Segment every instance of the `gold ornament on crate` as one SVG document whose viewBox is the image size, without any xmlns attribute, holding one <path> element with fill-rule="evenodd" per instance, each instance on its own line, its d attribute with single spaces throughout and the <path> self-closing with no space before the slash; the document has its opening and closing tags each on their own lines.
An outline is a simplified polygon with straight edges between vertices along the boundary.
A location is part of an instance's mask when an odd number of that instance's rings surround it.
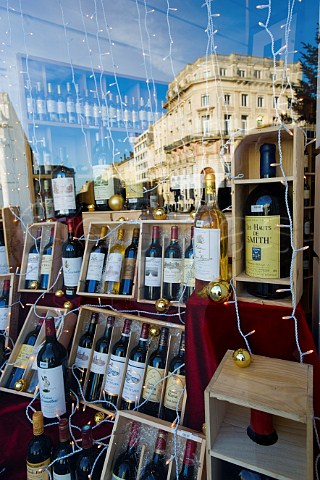
<svg viewBox="0 0 320 480">
<path fill-rule="evenodd" d="M 190 215 L 190 217 L 193 221 L 195 218 L 196 210 L 192 210 L 189 215 Z"/>
<path fill-rule="evenodd" d="M 155 325 L 153 325 L 149 328 L 149 332 L 150 336 L 154 338 L 159 336 L 160 334 L 160 327 Z"/>
<path fill-rule="evenodd" d="M 97 424 L 104 420 L 105 419 L 105 415 L 104 413 L 99 411 L 100 412 L 95 413 L 94 418 L 95 423 Z"/>
<path fill-rule="evenodd" d="M 160 298 L 156 301 L 155 305 L 156 309 L 159 313 L 163 313 L 167 311 L 169 308 L 170 304 L 169 300 L 168 300 L 164 298 Z"/>
<path fill-rule="evenodd" d="M 117 220 L 119 222 L 123 222 L 127 220 L 127 219 L 123 216 L 119 217 Z"/>
<path fill-rule="evenodd" d="M 242 348 L 235 350 L 233 353 L 233 358 L 237 366 L 241 368 L 245 368 L 249 366 L 250 365 L 252 360 L 251 357 L 251 356 L 248 350 L 243 348 Z"/>
<path fill-rule="evenodd" d="M 23 391 L 25 387 L 25 380 L 22 379 L 22 378 L 17 381 L 16 381 L 14 385 L 14 389 L 19 392 Z"/>
<path fill-rule="evenodd" d="M 65 303 L 64 301 L 63 308 L 64 308 L 68 310 L 70 310 L 73 306 L 73 305 L 70 301 L 66 301 Z"/>
<path fill-rule="evenodd" d="M 167 215 L 165 211 L 162 207 L 158 207 L 154 209 L 152 213 L 154 219 L 157 220 L 165 220 L 167 217 Z"/>
<path fill-rule="evenodd" d="M 114 211 L 118 211 L 123 209 L 124 204 L 124 200 L 122 196 L 118 194 L 114 194 L 116 195 L 113 195 L 109 198 L 108 203 L 109 207 Z"/>
<path fill-rule="evenodd" d="M 58 290 L 56 291 L 55 292 L 55 296 L 60 297 L 64 296 L 64 292 L 62 290 Z"/>
<path fill-rule="evenodd" d="M 231 294 L 231 287 L 229 282 L 222 280 L 218 281 L 214 281 L 209 283 L 206 289 L 208 297 L 214 302 L 216 303 L 220 303 L 225 302 L 230 298 Z"/>
<path fill-rule="evenodd" d="M 206 434 L 206 423 L 203 423 L 202 426 L 202 431 L 205 436 Z"/>
<path fill-rule="evenodd" d="M 95 210 L 95 205 L 93 204 L 89 204 L 87 207 L 88 212 L 94 212 Z"/>
<path fill-rule="evenodd" d="M 36 290 L 37 288 L 38 290 L 38 281 L 34 280 L 36 281 L 32 281 L 30 284 L 30 289 Z"/>
</svg>

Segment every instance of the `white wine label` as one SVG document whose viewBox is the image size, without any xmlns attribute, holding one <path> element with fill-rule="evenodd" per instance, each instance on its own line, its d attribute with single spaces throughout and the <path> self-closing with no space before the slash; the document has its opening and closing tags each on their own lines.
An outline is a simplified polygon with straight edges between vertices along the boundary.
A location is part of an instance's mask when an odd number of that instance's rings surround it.
<svg viewBox="0 0 320 480">
<path fill-rule="evenodd" d="M 72 480 L 72 478 L 71 473 L 63 474 L 61 475 L 54 472 L 53 473 L 53 480 Z"/>
<path fill-rule="evenodd" d="M 112 177 L 113 173 L 109 165 L 94 165 L 92 168 L 93 172 L 94 186 L 94 196 L 96 202 L 102 200 L 104 201 L 109 198 L 115 194 L 114 186 L 114 182 L 112 181 Z"/>
<path fill-rule="evenodd" d="M 108 367 L 106 381 L 105 380 L 104 390 L 109 394 L 115 395 L 119 395 L 125 364 L 125 358 L 114 355 L 111 355 Z"/>
<path fill-rule="evenodd" d="M 42 257 L 41 261 L 41 265 L 40 274 L 43 275 L 48 274 L 48 276 L 51 272 L 52 263 L 53 259 L 53 256 L 51 255 L 44 254 Z"/>
<path fill-rule="evenodd" d="M 34 113 L 34 109 L 35 103 L 33 98 L 29 97 L 26 99 L 27 111 L 29 114 L 33 114 Z"/>
<path fill-rule="evenodd" d="M 135 402 L 139 403 L 141 391 L 143 385 L 144 373 L 146 365 L 145 363 L 141 363 L 131 360 L 129 360 L 123 389 L 122 396 L 123 399 L 130 402 Z"/>
<path fill-rule="evenodd" d="M 124 261 L 122 277 L 122 279 L 133 280 L 134 276 L 136 262 L 136 258 L 125 258 Z"/>
<path fill-rule="evenodd" d="M 183 395 L 182 392 L 184 388 L 186 383 L 185 376 L 179 375 L 171 375 L 167 380 L 166 388 L 164 398 L 164 406 L 169 409 L 176 410 L 178 404 L 178 411 L 182 410 Z"/>
<path fill-rule="evenodd" d="M 75 365 L 80 368 L 87 369 L 88 367 L 91 353 L 91 349 L 90 348 L 86 348 L 79 346 L 78 345 L 75 361 Z"/>
<path fill-rule="evenodd" d="M 196 228 L 194 230 L 194 258 L 195 278 L 199 280 L 211 282 L 212 281 L 219 280 L 220 276 L 220 229 Z"/>
<path fill-rule="evenodd" d="M 246 274 L 252 277 L 265 278 L 280 278 L 280 228 L 276 226 L 280 224 L 280 215 L 272 216 L 245 216 L 245 243 L 246 265 Z"/>
<path fill-rule="evenodd" d="M 85 103 L 84 108 L 84 115 L 87 117 L 89 117 L 93 115 L 93 109 L 91 105 L 87 103 Z"/>
<path fill-rule="evenodd" d="M 44 470 L 43 467 L 47 467 L 50 463 L 50 458 L 49 458 L 44 461 L 40 463 L 35 464 L 28 462 L 27 463 L 27 480 L 48 480 L 49 476 L 48 471 Z"/>
<path fill-rule="evenodd" d="M 310 199 L 310 191 L 309 189 L 305 189 L 304 192 L 304 199 L 306 199 L 306 200 Z"/>
<path fill-rule="evenodd" d="M 106 269 L 105 280 L 107 281 L 114 282 L 118 282 L 120 281 L 120 277 L 123 258 L 123 255 L 120 253 L 115 253 L 110 253 L 108 259 L 107 266 L 106 264 Z"/>
<path fill-rule="evenodd" d="M 145 286 L 160 287 L 161 285 L 161 278 L 162 262 L 162 258 L 149 257 L 145 257 Z"/>
<path fill-rule="evenodd" d="M 76 102 L 75 105 L 75 109 L 77 114 L 80 115 L 83 113 L 83 107 L 81 103 L 82 102 Z"/>
<path fill-rule="evenodd" d="M 57 104 L 56 106 L 56 101 L 54 100 L 47 100 L 47 109 L 49 113 L 54 113 L 56 112 Z"/>
<path fill-rule="evenodd" d="M 165 371 L 164 369 L 157 368 L 151 367 L 153 366 L 148 366 L 145 380 L 145 384 L 143 390 L 143 399 L 148 399 L 148 401 L 159 403 L 161 400 L 162 391 L 163 387 L 163 382 L 159 381 L 163 379 Z M 156 386 L 157 382 L 159 384 Z"/>
<path fill-rule="evenodd" d="M 47 110 L 46 109 L 46 104 L 45 100 L 39 99 L 36 101 L 37 113 L 40 114 L 45 114 Z"/>
<path fill-rule="evenodd" d="M 58 114 L 66 114 L 66 106 L 65 102 L 62 101 L 58 101 L 57 104 L 57 108 Z"/>
<path fill-rule="evenodd" d="M 45 198 L 44 204 L 45 202 L 45 207 L 46 219 L 53 218 L 54 216 L 54 208 L 53 199 L 51 198 Z"/>
<path fill-rule="evenodd" d="M 82 257 L 78 257 L 74 258 L 62 258 L 63 272 L 64 281 L 64 285 L 70 287 L 75 287 L 77 286 L 79 281 L 80 273 L 82 262 Z"/>
<path fill-rule="evenodd" d="M 182 279 L 182 259 L 176 258 L 164 258 L 164 280 L 162 280 L 166 283 L 181 283 Z"/>
<path fill-rule="evenodd" d="M 101 107 L 101 116 L 103 120 L 107 120 L 108 118 L 108 109 L 106 105 L 104 104 L 102 104 Z"/>
<path fill-rule="evenodd" d="M 146 121 L 147 119 L 147 112 L 143 109 L 139 111 L 139 117 L 140 121 Z"/>
<path fill-rule="evenodd" d="M 194 287 L 195 286 L 194 259 L 190 258 L 185 258 L 184 261 L 183 280 L 183 284 L 190 287 Z"/>
<path fill-rule="evenodd" d="M 105 258 L 105 254 L 100 252 L 92 252 L 90 255 L 89 263 L 87 273 L 86 280 L 91 280 L 100 281 L 102 276 L 102 272 Z"/>
<path fill-rule="evenodd" d="M 93 107 L 93 117 L 96 118 L 100 118 L 100 111 L 99 106 L 95 104 Z"/>
<path fill-rule="evenodd" d="M 28 257 L 26 275 L 26 280 L 29 280 L 34 281 L 34 280 L 38 281 L 39 274 L 40 258 L 40 253 L 29 253 Z"/>
<path fill-rule="evenodd" d="M 53 368 L 44 368 L 38 367 L 38 374 L 40 395 L 41 409 L 45 418 L 52 418 L 63 415 L 66 411 L 65 391 L 63 371 L 63 367 L 61 365 Z"/>
<path fill-rule="evenodd" d="M 33 347 L 32 345 L 22 344 L 17 358 L 14 363 L 14 366 L 19 368 L 26 369 L 28 362 L 29 358 L 31 355 L 33 351 Z"/>
<path fill-rule="evenodd" d="M 66 102 L 66 109 L 68 113 L 75 113 L 75 105 L 73 101 L 71 100 L 70 100 Z"/>
<path fill-rule="evenodd" d="M 6 329 L 8 321 L 9 307 L 0 307 L 0 332 L 2 329 L 2 331 Z"/>
<path fill-rule="evenodd" d="M 106 368 L 108 356 L 108 353 L 103 353 L 94 351 L 93 357 L 90 369 L 91 372 L 104 375 Z"/>
<path fill-rule="evenodd" d="M 6 253 L 6 247 L 4 246 L 0 246 L 0 274 L 7 274 L 8 272 L 8 267 Z"/>
<path fill-rule="evenodd" d="M 264 206 L 262 205 L 258 205 L 254 204 L 256 205 L 251 205 L 251 213 L 263 213 L 264 211 Z"/>
<path fill-rule="evenodd" d="M 74 186 L 74 179 L 71 177 L 65 177 L 63 178 L 60 177 L 52 179 L 53 198 L 55 210 L 59 210 L 63 211 L 70 210 L 75 210 L 76 206 Z"/>
</svg>

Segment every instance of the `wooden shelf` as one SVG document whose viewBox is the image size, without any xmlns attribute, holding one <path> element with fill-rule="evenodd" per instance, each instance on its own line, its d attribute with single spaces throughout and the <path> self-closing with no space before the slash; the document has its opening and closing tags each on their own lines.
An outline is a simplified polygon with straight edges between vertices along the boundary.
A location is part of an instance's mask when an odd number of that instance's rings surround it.
<svg viewBox="0 0 320 480">
<path fill-rule="evenodd" d="M 234 184 L 261 184 L 265 183 L 267 184 L 272 183 L 283 182 L 283 177 L 276 177 L 272 178 L 262 178 L 242 179 L 236 179 L 234 180 Z M 293 181 L 295 177 L 291 176 L 287 176 L 287 181 Z"/>
<path fill-rule="evenodd" d="M 242 274 L 236 276 L 236 281 L 244 282 L 248 282 L 263 283 L 267 283 L 279 285 L 290 285 L 290 277 L 288 277 L 277 279 L 269 279 L 264 278 L 252 277 L 248 276 L 245 272 L 240 273 Z"/>
</svg>

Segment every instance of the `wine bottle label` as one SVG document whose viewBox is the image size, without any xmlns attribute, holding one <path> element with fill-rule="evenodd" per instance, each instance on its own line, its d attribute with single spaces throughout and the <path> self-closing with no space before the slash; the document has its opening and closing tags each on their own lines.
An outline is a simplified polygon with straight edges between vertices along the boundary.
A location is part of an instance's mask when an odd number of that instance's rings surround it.
<svg viewBox="0 0 320 480">
<path fill-rule="evenodd" d="M 304 198 L 305 200 L 309 200 L 310 198 L 310 190 L 308 189 L 304 189 Z"/>
<path fill-rule="evenodd" d="M 51 198 L 45 198 L 44 203 L 45 203 L 45 207 L 46 217 L 47 219 L 55 217 L 54 216 L 54 208 L 53 199 Z"/>
<path fill-rule="evenodd" d="M 66 113 L 66 105 L 64 101 L 58 101 L 57 104 L 57 108 L 58 114 L 60 114 L 65 115 Z"/>
<path fill-rule="evenodd" d="M 252 277 L 267 278 L 280 278 L 280 228 L 276 226 L 280 224 L 280 215 L 272 216 L 245 216 L 245 244 L 246 266 L 246 274 Z"/>
<path fill-rule="evenodd" d="M 52 255 L 44 254 L 42 257 L 41 261 L 41 265 L 40 274 L 43 275 L 49 275 L 51 272 L 52 263 L 53 257 Z"/>
<path fill-rule="evenodd" d="M 115 194 L 114 183 L 111 179 L 112 174 L 112 170 L 110 170 L 109 166 L 103 165 L 95 165 L 91 168 L 93 169 L 94 189 L 94 196 L 97 203 L 102 200 L 104 202 L 113 195 Z"/>
<path fill-rule="evenodd" d="M 2 331 L 6 329 L 8 321 L 9 307 L 5 306 L 7 307 L 0 307 L 0 330 L 2 330 Z"/>
<path fill-rule="evenodd" d="M 47 471 L 42 469 L 44 468 L 42 467 L 47 467 L 50 463 L 50 458 L 49 458 L 44 461 L 36 464 L 35 464 L 28 462 L 27 463 L 27 480 L 47 480 L 49 479 L 49 475 Z"/>
<path fill-rule="evenodd" d="M 151 366 L 148 366 L 146 375 L 145 384 L 143 390 L 143 399 L 147 399 L 148 397 L 148 401 L 159 403 L 161 401 L 161 397 L 163 386 L 163 382 L 160 382 L 164 376 L 165 369 L 155 368 Z M 157 382 L 159 384 L 156 386 Z"/>
<path fill-rule="evenodd" d="M 26 275 L 26 280 L 35 281 L 33 280 L 38 280 L 39 274 L 40 257 L 40 253 L 29 253 L 28 256 L 27 266 Z"/>
<path fill-rule="evenodd" d="M 143 385 L 144 373 L 146 364 L 137 362 L 132 360 L 129 360 L 123 389 L 122 396 L 123 399 L 129 402 L 135 402 L 139 403 L 141 391 Z"/>
<path fill-rule="evenodd" d="M 93 109 L 91 105 L 87 103 L 85 103 L 84 108 L 84 113 L 85 117 L 91 117 L 93 113 Z"/>
<path fill-rule="evenodd" d="M 14 361 L 14 366 L 22 369 L 26 369 L 28 362 L 29 358 L 31 355 L 33 351 L 33 346 L 31 345 L 26 344 L 22 344 L 17 358 L 15 362 Z"/>
<path fill-rule="evenodd" d="M 57 105 L 55 100 L 47 100 L 47 109 L 48 113 L 55 113 L 57 109 Z"/>
<path fill-rule="evenodd" d="M 87 273 L 86 280 L 91 280 L 100 281 L 102 276 L 102 272 L 105 258 L 105 254 L 100 252 L 92 252 L 90 255 L 89 263 Z"/>
<path fill-rule="evenodd" d="M 113 473 L 112 474 L 111 480 L 123 480 L 123 479 L 117 476 Z"/>
<path fill-rule="evenodd" d="M 79 281 L 80 273 L 82 262 L 82 257 L 78 257 L 74 258 L 62 258 L 63 272 L 64 282 L 65 286 L 71 287 L 75 287 L 77 286 Z"/>
<path fill-rule="evenodd" d="M 194 229 L 194 258 L 195 278 L 199 280 L 211 282 L 209 281 L 219 280 L 220 276 L 220 229 L 215 229 L 201 228 L 197 220 L 196 226 Z"/>
<path fill-rule="evenodd" d="M 72 480 L 72 478 L 71 473 L 63 474 L 58 474 L 54 472 L 53 473 L 53 480 Z"/>
<path fill-rule="evenodd" d="M 32 115 L 34 112 L 34 99 L 30 97 L 29 96 L 26 100 L 27 110 L 28 113 Z"/>
<path fill-rule="evenodd" d="M 96 118 L 100 118 L 100 111 L 99 106 L 95 104 L 93 107 L 93 117 Z"/>
<path fill-rule="evenodd" d="M 112 354 L 110 357 L 104 389 L 108 394 L 119 395 L 125 364 L 125 357 L 120 357 Z"/>
<path fill-rule="evenodd" d="M 38 375 L 40 395 L 41 409 L 45 418 L 52 418 L 63 415 L 66 411 L 65 390 L 64 384 L 63 367 L 62 365 L 52 368 L 43 368 L 38 365 Z"/>
<path fill-rule="evenodd" d="M 118 253 L 114 252 L 109 254 L 108 262 L 107 262 L 105 279 L 106 281 L 115 282 L 119 282 L 120 280 L 121 269 L 123 257 L 122 253 Z"/>
<path fill-rule="evenodd" d="M 102 104 L 101 107 L 101 115 L 102 119 L 107 121 L 108 117 L 108 110 L 106 105 L 104 104 Z"/>
<path fill-rule="evenodd" d="M 122 279 L 133 280 L 134 276 L 136 262 L 136 258 L 126 258 L 124 259 L 124 263 L 123 270 Z"/>
<path fill-rule="evenodd" d="M 4 246 L 0 246 L 0 274 L 7 274 L 8 272 L 8 267 L 6 253 L 6 247 Z"/>
<path fill-rule="evenodd" d="M 149 257 L 145 257 L 145 286 L 160 287 L 161 285 L 161 278 L 162 262 L 162 258 Z"/>
<path fill-rule="evenodd" d="M 66 105 L 66 109 L 68 113 L 75 113 L 75 105 L 73 101 L 74 100 L 67 100 Z"/>
<path fill-rule="evenodd" d="M 183 395 L 182 392 L 185 386 L 186 381 L 185 380 L 185 376 L 179 375 L 171 375 L 167 380 L 166 388 L 164 398 L 164 406 L 169 409 L 176 410 L 178 404 L 178 411 L 182 410 Z"/>
<path fill-rule="evenodd" d="M 132 113 L 132 121 L 135 125 L 139 120 L 138 112 L 135 110 L 133 110 Z"/>
<path fill-rule="evenodd" d="M 90 369 L 91 372 L 98 374 L 104 375 L 106 368 L 108 356 L 108 353 L 94 352 L 92 361 Z"/>
<path fill-rule="evenodd" d="M 45 100 L 39 99 L 36 102 L 37 109 L 37 113 L 40 114 L 46 114 L 46 104 Z"/>
<path fill-rule="evenodd" d="M 75 361 L 75 365 L 80 368 L 87 369 L 88 367 L 91 353 L 91 349 L 90 348 L 86 348 L 79 346 L 78 345 Z"/>
<path fill-rule="evenodd" d="M 176 258 L 164 258 L 164 280 L 162 280 L 166 283 L 181 283 L 182 279 L 182 259 Z"/>
<path fill-rule="evenodd" d="M 189 287 L 193 287 L 195 286 L 195 282 L 194 263 L 194 259 L 189 258 L 185 258 L 184 261 L 183 280 L 183 284 Z"/>
<path fill-rule="evenodd" d="M 61 177 L 52 179 L 53 196 L 54 206 L 55 210 L 59 210 L 63 211 L 74 210 L 76 209 L 75 193 L 74 188 L 74 179 L 70 177 L 66 177 L 62 178 Z"/>
<path fill-rule="evenodd" d="M 109 108 L 109 114 L 110 118 L 116 118 L 116 110 L 114 106 L 112 105 L 110 105 Z"/>
<path fill-rule="evenodd" d="M 81 103 L 82 102 L 76 102 L 75 105 L 76 113 L 79 115 L 81 115 L 83 111 L 83 107 Z"/>
<path fill-rule="evenodd" d="M 305 220 L 304 227 L 304 234 L 306 235 L 310 235 L 311 229 L 311 224 L 310 220 L 306 221 Z"/>
<path fill-rule="evenodd" d="M 140 110 L 139 113 L 139 117 L 140 121 L 146 121 L 147 119 L 147 112 L 143 109 L 144 110 Z"/>
</svg>

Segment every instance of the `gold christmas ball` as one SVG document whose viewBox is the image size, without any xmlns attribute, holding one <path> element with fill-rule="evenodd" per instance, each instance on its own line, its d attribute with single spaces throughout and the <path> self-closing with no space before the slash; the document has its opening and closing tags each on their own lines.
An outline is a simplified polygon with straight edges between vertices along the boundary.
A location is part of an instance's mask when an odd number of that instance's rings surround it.
<svg viewBox="0 0 320 480">
<path fill-rule="evenodd" d="M 118 211 L 123 209 L 124 204 L 124 200 L 122 196 L 118 194 L 115 194 L 109 198 L 108 203 L 109 207 L 114 211 Z"/>
<path fill-rule="evenodd" d="M 63 308 L 70 310 L 73 306 L 73 305 L 70 301 L 66 301 L 65 303 L 64 301 Z"/>
<path fill-rule="evenodd" d="M 117 220 L 118 222 L 122 222 L 128 220 L 126 218 L 122 216 L 123 217 L 118 218 Z"/>
<path fill-rule="evenodd" d="M 34 289 L 34 290 L 38 289 L 38 281 L 32 281 L 30 284 L 30 289 Z"/>
<path fill-rule="evenodd" d="M 233 353 L 233 358 L 237 366 L 241 368 L 244 368 L 249 366 L 251 362 L 251 356 L 248 350 L 240 348 L 240 349 L 235 350 Z"/>
<path fill-rule="evenodd" d="M 159 313 L 163 313 L 167 311 L 170 305 L 170 303 L 167 299 L 163 298 L 159 298 L 155 303 L 156 309 Z"/>
<path fill-rule="evenodd" d="M 90 212 L 94 212 L 95 210 L 95 205 L 93 204 L 91 204 L 87 206 L 88 211 Z"/>
<path fill-rule="evenodd" d="M 19 392 L 23 391 L 25 387 L 25 380 L 24 380 L 21 378 L 20 380 L 16 381 L 14 385 L 14 389 Z"/>
<path fill-rule="evenodd" d="M 152 213 L 155 220 L 165 220 L 167 217 L 167 215 L 165 211 L 162 207 L 158 207 L 154 209 Z"/>
<path fill-rule="evenodd" d="M 231 289 L 230 284 L 226 281 L 224 281 L 220 280 L 222 281 L 218 281 L 210 282 L 208 285 L 206 290 L 208 296 L 213 302 L 217 303 L 221 303 L 226 301 L 230 298 L 231 294 Z"/>
<path fill-rule="evenodd" d="M 193 221 L 195 218 L 196 210 L 192 210 L 190 213 L 190 217 Z"/>
<path fill-rule="evenodd" d="M 105 419 L 105 415 L 104 413 L 99 411 L 100 412 L 96 412 L 94 416 L 95 423 L 97 424 L 104 420 Z"/>
<path fill-rule="evenodd" d="M 62 290 L 58 290 L 55 292 L 55 296 L 60 297 L 64 296 L 64 292 Z"/>
<path fill-rule="evenodd" d="M 159 336 L 160 334 L 160 327 L 155 325 L 153 325 L 149 328 L 149 332 L 150 336 L 154 337 L 154 338 Z"/>
<path fill-rule="evenodd" d="M 203 423 L 202 426 L 202 431 L 205 436 L 206 434 L 206 423 Z"/>
</svg>

